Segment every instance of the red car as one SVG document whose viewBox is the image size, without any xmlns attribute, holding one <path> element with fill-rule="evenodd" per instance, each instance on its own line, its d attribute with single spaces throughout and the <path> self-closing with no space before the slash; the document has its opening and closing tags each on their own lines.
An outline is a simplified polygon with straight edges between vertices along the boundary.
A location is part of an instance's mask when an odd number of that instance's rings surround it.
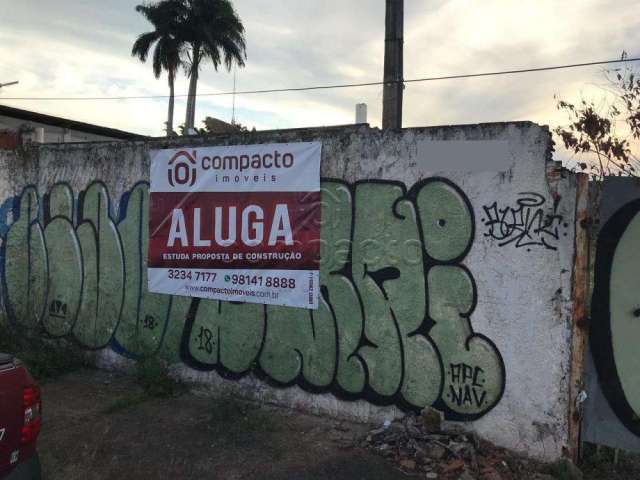
<svg viewBox="0 0 640 480">
<path fill-rule="evenodd" d="M 40 431 L 41 423 L 41 405 L 40 391 L 24 364 L 11 355 L 0 353 L 0 479 L 5 480 L 39 480 L 41 476 L 40 462 L 36 450 L 36 441 Z"/>
</svg>

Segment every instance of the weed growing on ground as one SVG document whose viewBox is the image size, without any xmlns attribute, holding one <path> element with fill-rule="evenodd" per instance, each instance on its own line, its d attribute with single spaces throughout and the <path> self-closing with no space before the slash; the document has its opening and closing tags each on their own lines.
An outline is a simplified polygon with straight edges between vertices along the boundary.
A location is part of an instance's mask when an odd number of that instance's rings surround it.
<svg viewBox="0 0 640 480">
<path fill-rule="evenodd" d="M 585 442 L 582 456 L 583 458 L 580 466 L 584 474 L 585 480 L 627 480 L 640 478 L 640 455 L 635 453 L 619 451 L 617 466 L 614 461 L 615 455 L 615 449 L 603 446 L 599 447 Z"/>
<path fill-rule="evenodd" d="M 166 363 L 155 357 L 150 357 L 136 362 L 135 375 L 137 380 L 143 392 L 137 392 L 120 399 L 108 406 L 103 412 L 107 414 L 113 414 L 134 407 L 154 398 L 164 398 L 177 396 L 185 392 L 186 388 L 184 384 L 171 378 Z"/>
<path fill-rule="evenodd" d="M 90 365 L 83 353 L 67 346 L 43 341 L 30 345 L 29 349 L 18 353 L 18 357 L 28 366 L 30 372 L 37 380 L 42 381 L 54 379 L 64 374 L 84 368 L 90 367 Z"/>
<path fill-rule="evenodd" d="M 44 382 L 58 377 L 64 374 L 91 366 L 85 354 L 79 347 L 63 339 L 51 339 L 45 338 L 36 332 L 17 329 L 4 323 L 0 329 L 0 352 L 13 354 L 23 362 L 37 381 Z"/>
<path fill-rule="evenodd" d="M 163 398 L 178 395 L 185 391 L 185 385 L 169 376 L 169 371 L 165 362 L 155 356 L 138 361 L 136 364 L 136 377 L 140 385 L 149 397 L 158 398 Z"/>
</svg>

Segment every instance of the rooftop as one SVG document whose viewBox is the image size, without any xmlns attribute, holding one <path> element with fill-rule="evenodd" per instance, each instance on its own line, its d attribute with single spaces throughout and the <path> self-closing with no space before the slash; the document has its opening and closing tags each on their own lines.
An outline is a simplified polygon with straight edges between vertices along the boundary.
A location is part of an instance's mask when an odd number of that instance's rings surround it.
<svg viewBox="0 0 640 480">
<path fill-rule="evenodd" d="M 54 116 L 7 106 L 0 105 L 0 116 L 5 116 L 31 122 L 36 122 L 58 127 L 75 130 L 102 136 L 125 140 L 140 140 L 147 139 L 147 136 L 121 130 Z"/>
</svg>

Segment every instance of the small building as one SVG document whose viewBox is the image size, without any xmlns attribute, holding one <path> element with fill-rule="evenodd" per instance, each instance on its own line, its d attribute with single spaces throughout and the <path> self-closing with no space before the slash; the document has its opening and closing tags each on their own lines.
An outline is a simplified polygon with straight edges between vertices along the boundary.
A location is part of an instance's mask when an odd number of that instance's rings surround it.
<svg viewBox="0 0 640 480">
<path fill-rule="evenodd" d="M 0 148 L 14 148 L 24 140 L 40 143 L 61 143 L 99 141 L 129 141 L 142 140 L 149 137 L 142 135 L 116 129 L 68 119 L 26 110 L 0 105 Z"/>
</svg>

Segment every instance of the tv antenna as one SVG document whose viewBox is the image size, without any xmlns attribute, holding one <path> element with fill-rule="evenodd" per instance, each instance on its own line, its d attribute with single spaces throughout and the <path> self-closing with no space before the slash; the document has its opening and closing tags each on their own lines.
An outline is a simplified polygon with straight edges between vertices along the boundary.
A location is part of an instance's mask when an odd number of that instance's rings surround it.
<svg viewBox="0 0 640 480">
<path fill-rule="evenodd" d="M 232 116 L 231 123 L 235 125 L 235 109 L 236 91 L 237 71 L 237 67 L 234 63 L 233 87 L 232 104 Z"/>
<path fill-rule="evenodd" d="M 0 84 L 0 88 L 4 87 L 9 86 L 15 85 L 19 83 L 19 81 L 11 81 L 13 82 L 1 83 Z"/>
</svg>

